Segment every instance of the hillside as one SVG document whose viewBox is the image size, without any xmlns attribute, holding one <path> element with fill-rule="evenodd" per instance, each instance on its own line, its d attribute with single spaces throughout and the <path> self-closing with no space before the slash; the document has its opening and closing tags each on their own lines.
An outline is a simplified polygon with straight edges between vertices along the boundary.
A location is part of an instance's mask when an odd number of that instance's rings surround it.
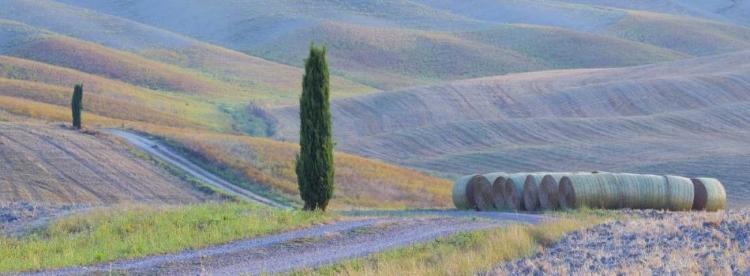
<svg viewBox="0 0 750 276">
<path fill-rule="evenodd" d="M 742 173 L 731 173 L 748 155 L 745 144 L 750 64 L 750 32 L 742 20 L 746 4 L 719 1 L 712 4 L 678 0 L 632 1 L 624 4 L 606 0 L 422 1 L 283 1 L 251 0 L 214 2 L 91 0 L 7 0 L 0 11 L 0 121 L 69 121 L 69 94 L 74 83 L 85 83 L 84 124 L 89 126 L 122 127 L 157 134 L 201 160 L 241 180 L 296 198 L 291 168 L 295 145 L 233 135 L 271 136 L 284 141 L 296 141 L 301 69 L 310 41 L 327 45 L 332 72 L 332 92 L 337 150 L 421 170 L 438 171 L 442 175 L 501 170 L 599 170 L 673 173 L 720 177 L 728 183 L 734 205 L 744 196 Z M 340 153 L 342 178 L 337 180 L 342 189 L 339 209 L 355 206 L 438 207 L 447 195 L 434 190 L 450 183 L 409 170 Z M 400 171 L 397 178 L 382 171 Z M 400 194 L 419 199 L 412 203 Z"/>
<path fill-rule="evenodd" d="M 390 89 L 444 81 L 501 75 L 514 72 L 525 72 L 555 69 L 614 67 L 640 65 L 681 59 L 691 57 L 686 54 L 631 41 L 556 28 L 525 25 L 511 25 L 478 31 L 450 33 L 365 27 L 331 23 L 326 23 L 310 28 L 297 31 L 253 49 L 249 53 L 285 64 L 291 65 L 304 58 L 306 45 L 304 41 L 315 41 L 326 44 L 330 54 L 330 63 L 335 73 L 352 80 L 384 89 Z M 583 51 L 590 55 L 581 55 Z"/>
<path fill-rule="evenodd" d="M 0 54 L 26 58 L 117 79 L 130 84 L 168 91 L 211 94 L 214 101 L 220 93 L 226 102 L 235 102 L 239 99 L 250 99 L 270 104 L 295 102 L 302 70 L 268 61 L 211 45 L 188 37 L 125 19 L 78 8 L 53 1 L 7 1 L 0 13 Z M 337 78 L 333 78 L 332 85 L 338 92 L 333 97 L 342 97 L 369 92 L 374 89 Z"/>
<path fill-rule="evenodd" d="M 394 93 L 372 95 L 334 101 L 332 105 L 335 139 L 342 151 L 411 167 L 458 174 L 504 170 L 511 171 L 594 170 L 672 173 L 688 175 L 707 175 L 723 179 L 728 186 L 731 204 L 745 204 L 749 191 L 742 179 L 747 176 L 731 164 L 747 159 L 748 117 L 750 79 L 748 79 L 750 52 L 631 68 L 555 71 L 522 74 L 455 82 L 414 88 Z M 271 110 L 279 120 L 278 136 L 288 140 L 296 139 L 296 107 L 286 107 Z M 718 160 L 699 165 L 699 160 Z"/>
<path fill-rule="evenodd" d="M 164 138 L 171 144 L 180 149 L 194 160 L 216 172 L 244 185 L 254 185 L 273 192 L 293 202 L 300 202 L 296 176 L 294 171 L 295 157 L 300 147 L 296 144 L 275 141 L 268 139 L 194 131 L 186 132 L 181 130 L 161 128 L 144 128 L 144 130 Z M 336 190 L 330 207 L 334 209 L 387 208 L 418 208 L 451 207 L 451 181 L 430 176 L 419 172 L 374 160 L 337 152 L 334 157 L 336 172 L 335 180 Z"/>
<path fill-rule="evenodd" d="M 151 162 L 139 159 L 133 156 L 126 147 L 110 140 L 67 130 L 59 127 L 37 125 L 0 123 L 0 195 L 0 201 L 26 201 L 44 203 L 82 203 L 107 204 L 131 202 L 156 204 L 160 203 L 177 204 L 195 203 L 208 199 L 208 197 Z"/>
<path fill-rule="evenodd" d="M 411 1 L 319 1 L 313 2 L 257 0 L 225 1 L 210 4 L 196 3 L 186 6 L 174 1 L 163 1 L 156 5 L 148 1 L 65 1 L 67 9 L 81 8 L 186 36 L 290 66 L 300 67 L 310 41 L 328 45 L 334 75 L 362 84 L 384 90 L 397 90 L 411 86 L 512 73 L 554 69 L 592 68 L 634 66 L 708 55 L 750 50 L 750 29 L 718 17 L 710 17 L 710 4 L 691 8 L 692 12 L 667 9 L 665 3 L 645 3 L 607 7 L 610 1 L 598 0 L 587 3 L 567 3 L 563 1 Z M 192 68 L 200 71 L 199 65 Z"/>
<path fill-rule="evenodd" d="M 627 1 L 607 0 L 558 0 L 563 2 L 619 8 L 633 10 L 637 10 L 678 15 L 683 15 L 736 24 L 746 26 L 750 26 L 750 4 L 743 1 L 726 0 L 704 1 L 680 0 L 631 0 Z"/>
<path fill-rule="evenodd" d="M 86 111 L 95 114 L 110 118 L 158 124 L 169 126 L 179 126 L 220 130 L 230 129 L 231 118 L 219 110 L 213 105 L 184 95 L 164 93 L 123 83 L 118 81 L 73 70 L 18 58 L 0 56 L 0 95 L 32 101 L 42 104 L 56 105 L 54 109 L 45 108 L 36 111 L 40 116 L 58 109 L 65 113 L 62 120 L 67 120 L 72 86 L 78 83 L 84 83 Z"/>
<path fill-rule="evenodd" d="M 704 56 L 748 50 L 750 46 L 750 29 L 729 24 L 692 18 L 644 12 L 631 12 L 626 17 L 605 29 L 604 33 L 620 38 L 644 43 L 696 56 Z"/>
</svg>

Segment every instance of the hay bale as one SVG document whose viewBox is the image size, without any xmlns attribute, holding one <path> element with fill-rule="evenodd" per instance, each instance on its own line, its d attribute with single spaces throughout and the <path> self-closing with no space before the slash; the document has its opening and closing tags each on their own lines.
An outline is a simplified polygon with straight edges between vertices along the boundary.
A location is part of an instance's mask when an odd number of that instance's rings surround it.
<svg viewBox="0 0 750 276">
<path fill-rule="evenodd" d="M 535 211 L 541 208 L 540 201 L 540 184 L 545 175 L 549 173 L 532 173 L 527 176 L 524 182 L 523 189 L 523 203 L 526 211 Z"/>
<path fill-rule="evenodd" d="M 525 209 L 523 202 L 523 186 L 526 179 L 529 174 L 525 173 L 518 173 L 509 175 L 506 180 L 503 192 L 503 196 L 506 202 L 506 206 L 512 210 L 517 211 L 521 211 Z"/>
<path fill-rule="evenodd" d="M 668 187 L 667 209 L 673 211 L 688 211 L 692 209 L 694 197 L 694 185 L 691 179 L 683 177 L 666 175 Z"/>
<path fill-rule="evenodd" d="M 621 198 L 619 208 L 644 209 L 653 209 L 660 210 L 668 208 L 668 185 L 667 178 L 663 176 L 651 175 L 627 174 L 617 174 L 617 180 Z"/>
<path fill-rule="evenodd" d="M 457 209 L 474 209 L 476 205 L 473 197 L 474 190 L 473 186 L 474 186 L 476 182 L 475 178 L 480 175 L 469 175 L 462 177 L 455 182 L 452 193 L 453 197 L 453 202 Z"/>
<path fill-rule="evenodd" d="M 712 211 L 724 210 L 726 203 L 726 193 L 724 187 L 717 179 L 709 178 L 695 178 L 691 180 L 694 186 L 694 200 L 692 208 L 693 210 L 706 211 Z"/>
<path fill-rule="evenodd" d="M 480 175 L 471 181 L 474 181 L 472 186 L 473 190 L 474 202 L 477 210 L 482 211 L 489 211 L 494 209 L 492 189 L 492 185 L 485 176 Z"/>
<path fill-rule="evenodd" d="M 620 193 L 617 187 L 617 176 L 609 173 L 598 173 L 594 174 L 579 174 L 564 176 L 561 179 L 558 188 L 558 194 L 561 208 L 566 209 L 586 207 L 595 208 L 613 209 L 620 205 Z"/>
<path fill-rule="evenodd" d="M 551 173 L 544 176 L 539 184 L 540 188 L 539 194 L 540 208 L 546 210 L 556 210 L 560 208 L 558 190 L 559 183 L 562 177 L 577 174 L 589 174 L 587 173 Z"/>
<path fill-rule="evenodd" d="M 493 201 L 494 208 L 499 210 L 507 208 L 505 200 L 503 196 L 504 185 L 507 178 L 508 174 L 503 172 L 497 172 L 499 173 L 484 174 L 485 178 L 492 184 L 492 192 L 491 190 Z"/>
</svg>

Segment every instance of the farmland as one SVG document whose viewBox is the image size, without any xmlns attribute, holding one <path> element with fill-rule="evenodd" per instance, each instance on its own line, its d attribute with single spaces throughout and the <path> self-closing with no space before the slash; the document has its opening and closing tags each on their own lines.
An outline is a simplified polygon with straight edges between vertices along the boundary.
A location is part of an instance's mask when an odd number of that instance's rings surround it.
<svg viewBox="0 0 750 276">
<path fill-rule="evenodd" d="M 103 0 L 6 0 L 0 10 L 0 260 L 0 271 L 63 274 L 229 274 L 273 272 L 340 274 L 396 274 L 431 275 L 575 272 L 590 273 L 641 265 L 646 273 L 667 272 L 666 260 L 674 264 L 682 250 L 694 255 L 713 254 L 668 267 L 686 273 L 746 273 L 745 243 L 733 234 L 746 232 L 750 192 L 750 92 L 750 6 L 742 1 L 640 0 L 501 0 L 305 1 L 283 0 L 191 1 Z M 330 206 L 334 214 L 303 212 L 295 168 L 300 126 L 299 100 L 304 63 L 311 45 L 324 45 L 330 73 L 334 141 L 335 191 Z M 452 202 L 454 181 L 499 172 L 602 172 L 591 185 L 584 185 L 583 177 L 566 180 L 564 206 L 584 209 L 536 214 L 539 206 L 527 207 L 532 213 L 474 212 Z M 717 178 L 726 187 L 727 210 L 715 213 L 678 214 L 659 211 L 601 211 L 587 207 L 689 209 L 693 177 Z M 83 83 L 83 130 L 70 130 L 72 86 Z M 507 188 L 512 208 L 521 212 L 520 187 L 533 192 L 541 179 L 522 180 L 518 174 Z M 595 251 L 606 239 L 614 239 L 624 250 Z M 475 209 L 493 211 L 494 198 L 480 198 Z M 242 198 L 275 201 L 279 206 L 261 207 Z M 653 174 L 637 185 L 625 181 L 636 174 Z M 656 244 L 661 249 L 642 256 L 638 248 Z M 308 265 L 319 270 L 292 271 Z M 540 195 L 527 194 L 532 205 Z M 540 225 L 507 225 L 514 222 Z"/>
<path fill-rule="evenodd" d="M 1 200 L 10 202 L 27 201 L 45 203 L 83 203 L 108 204 L 132 202 L 180 204 L 201 202 L 210 198 L 151 162 L 134 157 L 127 147 L 88 135 L 65 130 L 59 127 L 1 123 L 0 128 L 0 149 L 2 161 L 0 176 Z M 108 164 L 117 164 L 116 168 Z"/>
<path fill-rule="evenodd" d="M 723 179 L 731 196 L 730 205 L 743 205 L 748 191 L 739 168 L 746 155 L 748 83 L 742 72 L 747 72 L 747 52 L 626 69 L 606 69 L 541 72 L 480 79 L 407 89 L 397 93 L 381 94 L 334 101 L 332 107 L 337 138 L 341 151 L 424 169 L 462 174 L 501 171 L 591 171 L 595 170 L 707 176 Z M 294 107 L 285 107 L 271 111 L 279 118 L 280 126 L 277 134 L 289 140 L 295 139 Z M 371 106 L 388 107 L 375 109 Z M 714 157 L 718 162 L 709 162 Z"/>
<path fill-rule="evenodd" d="M 295 155 L 298 150 L 298 145 L 264 139 L 233 135 L 194 132 L 187 134 L 177 131 L 167 131 L 155 129 L 151 132 L 165 138 L 169 143 L 181 149 L 194 159 L 209 168 L 238 182 L 259 186 L 279 194 L 291 201 L 300 202 L 294 167 Z M 373 208 L 410 208 L 451 207 L 450 197 L 451 181 L 434 177 L 408 169 L 344 153 L 336 153 L 335 158 L 337 191 L 331 203 L 332 209 Z"/>
</svg>

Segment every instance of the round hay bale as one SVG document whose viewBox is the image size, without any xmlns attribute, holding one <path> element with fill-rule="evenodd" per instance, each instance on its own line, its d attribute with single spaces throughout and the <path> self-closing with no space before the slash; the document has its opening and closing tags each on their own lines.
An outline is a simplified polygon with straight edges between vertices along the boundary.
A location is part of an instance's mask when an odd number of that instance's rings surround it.
<svg viewBox="0 0 750 276">
<path fill-rule="evenodd" d="M 517 211 L 521 211 L 525 209 L 523 202 L 523 186 L 526 179 L 529 174 L 524 173 L 510 174 L 506 180 L 503 192 L 503 196 L 506 202 L 506 206 L 512 210 Z"/>
<path fill-rule="evenodd" d="M 709 178 L 695 178 L 690 180 L 692 181 L 694 186 L 694 200 L 692 208 L 694 210 L 703 211 L 703 210 L 712 212 L 725 209 L 726 201 L 726 193 L 723 185 L 717 179 Z"/>
<path fill-rule="evenodd" d="M 476 182 L 475 178 L 480 175 L 468 175 L 463 177 L 462 177 L 455 182 L 452 193 L 453 197 L 453 202 L 457 209 L 474 209 L 476 205 L 474 201 L 473 194 L 474 190 L 473 187 L 475 182 Z"/>
<path fill-rule="evenodd" d="M 620 203 L 619 208 L 642 209 L 657 209 L 655 210 L 667 209 L 668 205 L 668 185 L 666 177 L 662 176 L 652 175 L 626 174 L 617 174 L 617 180 L 620 193 Z"/>
<path fill-rule="evenodd" d="M 598 173 L 596 174 L 579 174 L 564 176 L 561 179 L 558 188 L 558 196 L 561 208 L 566 209 L 586 207 L 593 208 L 606 208 L 604 209 L 616 208 L 620 203 L 620 194 L 617 188 L 617 179 L 616 175 L 608 173 Z"/>
<path fill-rule="evenodd" d="M 541 181 L 539 186 L 540 189 L 539 194 L 540 208 L 546 210 L 556 210 L 560 208 L 558 192 L 559 183 L 562 177 L 577 174 L 589 174 L 587 173 L 551 173 L 544 176 Z"/>
<path fill-rule="evenodd" d="M 496 210 L 501 210 L 507 208 L 505 200 L 503 196 L 504 185 L 508 175 L 507 173 L 499 172 L 497 173 L 493 173 L 484 175 L 491 184 L 492 182 L 492 192 L 493 204 Z"/>
<path fill-rule="evenodd" d="M 474 182 L 472 186 L 474 190 L 473 194 L 474 198 L 474 202 L 477 210 L 482 211 L 489 211 L 494 209 L 492 189 L 492 185 L 485 176 L 480 175 L 473 179 Z"/>
<path fill-rule="evenodd" d="M 683 177 L 666 175 L 668 187 L 667 209 L 673 211 L 688 211 L 692 209 L 694 197 L 694 185 L 691 179 Z"/>
<path fill-rule="evenodd" d="M 547 173 L 532 173 L 527 176 L 524 182 L 523 189 L 523 201 L 525 210 L 530 211 L 536 211 L 541 208 L 540 201 L 540 183 L 541 181 Z"/>
</svg>

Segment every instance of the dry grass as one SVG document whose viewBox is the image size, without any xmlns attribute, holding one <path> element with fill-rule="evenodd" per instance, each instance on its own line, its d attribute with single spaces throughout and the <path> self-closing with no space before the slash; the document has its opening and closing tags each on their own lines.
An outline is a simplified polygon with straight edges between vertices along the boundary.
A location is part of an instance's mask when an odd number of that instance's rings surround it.
<svg viewBox="0 0 750 276">
<path fill-rule="evenodd" d="M 161 128 L 147 131 L 166 138 L 169 143 L 179 147 L 198 161 L 236 180 L 261 186 L 279 192 L 289 199 L 299 201 L 298 190 L 294 168 L 295 164 L 295 155 L 299 147 L 295 144 L 279 142 L 267 139 L 193 131 L 188 132 L 169 130 Z M 429 176 L 410 170 L 376 161 L 342 153 L 335 153 L 336 171 L 336 191 L 330 206 L 335 209 L 354 208 L 416 208 L 451 207 L 451 192 L 452 182 Z"/>
<path fill-rule="evenodd" d="M 395 93 L 385 93 L 331 101 L 337 150 L 415 168 L 459 174 L 498 171 L 604 171 L 704 176 L 718 178 L 727 186 L 729 207 L 747 201 L 750 190 L 742 179 L 749 177 L 737 163 L 747 158 L 750 120 L 750 99 L 748 78 L 750 53 L 738 53 L 634 68 L 554 71 L 521 74 L 454 82 L 438 85 L 411 88 Z M 296 141 L 298 130 L 298 107 L 272 108 L 271 113 L 279 118 L 278 137 L 291 141 Z"/>
<path fill-rule="evenodd" d="M 426 243 L 388 251 L 365 258 L 353 260 L 315 270 L 297 271 L 292 275 L 470 275 L 490 269 L 495 264 L 528 256 L 547 247 L 552 245 L 565 234 L 586 227 L 603 222 L 609 218 L 586 214 L 584 211 L 573 215 L 567 214 L 562 218 L 556 221 L 546 222 L 536 226 L 512 225 L 507 227 L 459 234 Z"/>
<path fill-rule="evenodd" d="M 662 213 L 657 216 L 620 222 L 615 225 L 603 225 L 590 228 L 573 242 L 565 241 L 552 254 L 542 254 L 525 261 L 520 267 L 507 272 L 508 267 L 502 266 L 493 271 L 493 275 L 503 275 L 516 273 L 530 267 L 533 274 L 540 268 L 547 273 L 555 273 L 581 275 L 648 275 L 670 273 L 682 275 L 729 275 L 746 274 L 750 269 L 750 253 L 746 251 L 747 245 L 741 238 L 749 229 L 747 211 L 730 211 L 711 213 Z M 576 258 L 580 258 L 584 255 L 594 257 L 585 257 L 582 267 L 566 262 Z M 613 258 L 618 261 L 612 263 L 602 261 Z"/>
<path fill-rule="evenodd" d="M 254 205 L 244 204 L 223 204 L 209 203 L 200 205 L 184 206 L 165 206 L 161 207 L 137 205 L 121 205 L 99 209 L 61 219 L 38 231 L 26 236 L 15 238 L 0 237 L 0 272 L 17 272 L 96 264 L 137 257 L 178 252 L 183 250 L 201 248 L 233 241 L 295 230 L 338 220 L 337 216 L 325 213 L 282 210 L 271 210 Z"/>
<path fill-rule="evenodd" d="M 624 39 L 640 42 L 697 56 L 706 56 L 739 51 L 744 51 L 750 49 L 750 29 L 735 25 L 706 20 L 687 17 L 637 11 L 629 11 L 626 17 L 606 29 L 605 33 Z"/>
<path fill-rule="evenodd" d="M 300 82 L 303 72 L 300 68 L 272 62 L 227 49 L 207 44 L 199 44 L 173 50 L 159 49 L 147 50 L 141 54 L 152 59 L 202 72 L 221 80 L 253 91 L 253 95 L 247 95 L 257 101 L 269 102 L 273 104 L 282 104 L 297 103 L 300 90 Z M 332 75 L 331 82 L 331 98 L 343 98 L 373 92 L 373 88 L 352 82 Z"/>
<path fill-rule="evenodd" d="M 131 85 L 102 77 L 84 73 L 74 70 L 17 58 L 0 56 L 0 95 L 21 98 L 58 106 L 64 109 L 68 108 L 73 85 L 84 82 L 84 107 L 86 112 L 93 112 L 103 116 L 133 121 L 140 121 L 173 126 L 191 126 L 195 128 L 207 128 L 217 130 L 223 130 L 229 127 L 231 118 L 224 114 L 214 105 L 190 96 L 178 94 L 165 93 Z M 31 109 L 43 114 L 44 109 Z"/>
<path fill-rule="evenodd" d="M 58 36 L 32 42 L 19 50 L 14 51 L 12 55 L 49 64 L 73 69 L 139 86 L 147 87 L 155 90 L 170 91 L 177 91 L 186 93 L 218 97 L 236 88 L 219 81 L 178 67 L 157 62 L 138 55 L 67 37 Z"/>
<path fill-rule="evenodd" d="M 123 146 L 116 145 L 108 140 L 58 127 L 23 124 L 0 124 L 0 165 L 0 201 L 18 202 L 25 201 L 48 203 L 112 203 L 129 202 L 178 204 L 199 202 L 208 199 L 207 196 L 164 170 L 147 161 L 136 158 Z"/>
</svg>

